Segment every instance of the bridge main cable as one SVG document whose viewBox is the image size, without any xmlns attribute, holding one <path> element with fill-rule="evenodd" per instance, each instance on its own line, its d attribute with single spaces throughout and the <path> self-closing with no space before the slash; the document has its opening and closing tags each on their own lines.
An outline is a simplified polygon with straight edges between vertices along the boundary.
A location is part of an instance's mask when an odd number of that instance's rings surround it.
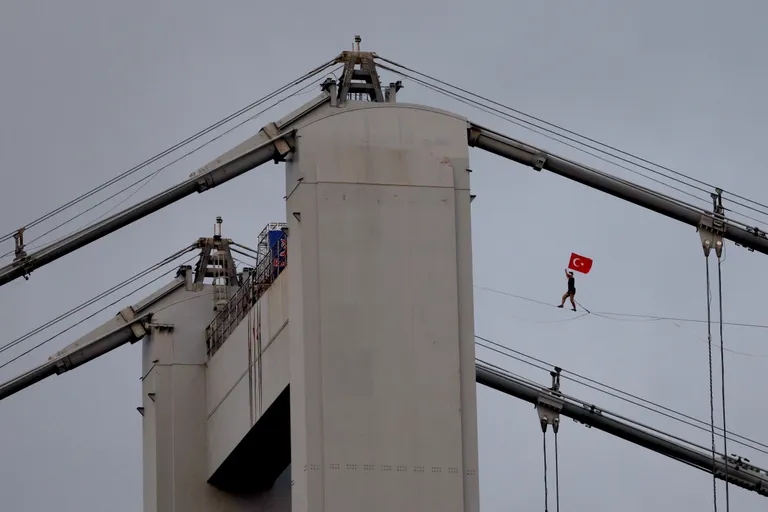
<svg viewBox="0 0 768 512">
<path fill-rule="evenodd" d="M 272 133 L 267 133 L 263 128 L 261 133 L 263 141 L 254 148 L 235 158 L 218 166 L 195 175 L 187 180 L 104 220 L 77 232 L 59 242 L 54 243 L 0 269 L 0 286 L 4 285 L 101 238 L 174 203 L 194 193 L 202 193 L 270 161 L 278 161 L 292 150 L 292 130 L 285 133 L 277 132 L 277 128 L 272 122 Z"/>
<path fill-rule="evenodd" d="M 470 123 L 468 130 L 468 141 L 470 146 L 477 147 L 497 155 L 538 170 L 546 170 L 687 224 L 699 228 L 719 230 L 721 236 L 747 248 L 768 255 L 768 236 L 756 227 L 745 227 L 725 218 L 720 228 L 712 214 L 703 210 L 655 191 L 550 153 L 530 145 L 518 141 L 489 129 Z"/>
<path fill-rule="evenodd" d="M 728 465 L 727 473 L 725 458 L 721 457 L 716 458 L 714 469 L 711 453 L 689 447 L 644 429 L 636 427 L 627 422 L 612 418 L 594 405 L 590 407 L 561 395 L 563 400 L 560 405 L 559 414 L 661 454 L 699 469 L 737 486 L 757 493 L 768 498 L 768 474 L 757 468 L 752 469 L 735 462 Z M 478 361 L 476 365 L 476 382 L 480 384 L 536 405 L 539 401 L 542 395 L 551 392 L 547 388 L 532 385 L 512 375 L 506 374 Z"/>
</svg>

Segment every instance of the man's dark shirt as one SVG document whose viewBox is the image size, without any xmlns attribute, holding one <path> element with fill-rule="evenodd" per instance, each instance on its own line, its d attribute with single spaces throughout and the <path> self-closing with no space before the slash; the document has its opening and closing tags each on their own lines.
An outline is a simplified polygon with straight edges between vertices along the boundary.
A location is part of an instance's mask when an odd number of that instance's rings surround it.
<svg viewBox="0 0 768 512">
<path fill-rule="evenodd" d="M 569 277 L 568 280 L 568 290 L 570 291 L 574 291 L 575 289 L 575 281 L 574 277 Z"/>
</svg>

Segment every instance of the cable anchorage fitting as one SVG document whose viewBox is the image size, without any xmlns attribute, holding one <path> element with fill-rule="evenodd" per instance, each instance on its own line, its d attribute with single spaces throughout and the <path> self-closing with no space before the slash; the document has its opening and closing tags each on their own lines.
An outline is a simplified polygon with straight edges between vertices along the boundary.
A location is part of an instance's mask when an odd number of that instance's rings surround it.
<svg viewBox="0 0 768 512">
<path fill-rule="evenodd" d="M 699 223 L 698 230 L 705 256 L 708 257 L 713 246 L 718 258 L 722 257 L 723 243 L 723 235 L 726 230 L 724 211 L 722 203 L 722 190 L 717 187 L 711 195 L 713 202 L 713 214 L 703 214 Z"/>
<path fill-rule="evenodd" d="M 563 406 L 563 401 L 560 397 L 560 377 L 561 369 L 555 366 L 555 371 L 550 372 L 552 379 L 552 387 L 548 390 L 542 390 L 539 394 L 536 405 L 542 432 L 546 433 L 547 425 L 552 425 L 554 433 L 558 433 L 560 421 L 560 412 Z"/>
<path fill-rule="evenodd" d="M 26 257 L 28 255 L 24 249 L 24 240 L 23 235 L 26 228 L 22 227 L 13 235 L 15 242 L 15 256 L 14 261 L 20 260 Z"/>
<path fill-rule="evenodd" d="M 29 280 L 29 275 L 31 271 L 29 265 L 29 258 L 27 253 L 25 250 L 24 238 L 23 238 L 25 227 L 23 227 L 18 229 L 16 233 L 13 235 L 15 242 L 14 259 L 12 264 L 16 267 L 21 267 L 23 270 L 23 276 L 25 280 Z"/>
<path fill-rule="evenodd" d="M 708 257 L 713 246 L 717 256 L 722 257 L 723 241 L 722 235 L 725 231 L 725 224 L 714 216 L 710 214 L 704 214 L 701 218 L 698 229 L 705 257 Z"/>
</svg>

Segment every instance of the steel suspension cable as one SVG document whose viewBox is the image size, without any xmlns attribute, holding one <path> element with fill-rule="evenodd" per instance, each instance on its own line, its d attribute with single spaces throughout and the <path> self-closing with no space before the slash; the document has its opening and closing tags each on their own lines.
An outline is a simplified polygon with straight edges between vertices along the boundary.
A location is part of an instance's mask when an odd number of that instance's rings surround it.
<svg viewBox="0 0 768 512">
<path fill-rule="evenodd" d="M 66 312 L 61 314 L 45 323 L 10 342 L 0 347 L 0 353 L 4 352 L 28 339 L 38 333 L 56 324 L 102 299 L 111 294 L 129 285 L 139 279 L 161 268 L 177 259 L 184 254 L 194 249 L 194 244 L 183 249 L 160 261 L 104 291 Z"/>
<path fill-rule="evenodd" d="M 147 175 L 135 181 L 86 209 L 42 233 L 25 244 L 25 248 L 34 248 L 33 243 L 86 214 L 110 200 L 124 193 L 137 185 L 142 184 L 117 204 L 83 227 L 93 225 L 123 204 L 151 182 L 162 171 L 227 135 L 236 129 L 253 120 L 283 102 L 298 95 L 320 82 L 324 78 L 320 78 L 300 88 L 288 95 L 274 102 L 265 108 L 243 120 L 212 138 L 202 143 Z M 70 233 L 48 243 L 50 245 L 56 243 L 73 234 Z M 12 250 L 0 255 L 0 258 L 4 258 L 16 252 Z"/>
<path fill-rule="evenodd" d="M 547 455 L 546 436 L 546 432 L 543 432 L 543 449 L 544 471 L 544 503 L 545 507 L 544 508 L 545 512 L 548 512 L 548 497 L 547 466 Z"/>
<path fill-rule="evenodd" d="M 556 488 L 555 486 L 556 498 L 556 512 L 559 512 L 559 466 L 558 443 L 558 429 L 556 426 L 554 429 L 554 441 L 555 463 L 555 480 Z"/>
<path fill-rule="evenodd" d="M 722 282 L 721 259 L 718 255 L 717 261 L 718 277 L 719 307 L 719 327 L 721 371 L 722 414 L 723 428 L 723 452 L 725 456 L 724 460 L 725 466 L 725 490 L 726 512 L 730 510 L 729 498 L 728 469 L 728 460 L 727 437 L 725 434 L 727 426 L 726 423 L 726 402 L 725 379 L 724 346 L 723 348 L 723 305 Z"/>
<path fill-rule="evenodd" d="M 594 143 L 614 151 L 684 178 L 695 183 L 712 188 L 718 188 L 713 185 L 638 156 L 581 134 L 545 120 L 464 89 L 380 56 L 376 56 L 378 59 L 426 78 L 469 95 L 544 124 Z M 723 190 L 723 192 L 763 208 L 768 208 L 766 205 L 735 193 Z M 655 173 L 663 175 L 669 179 L 678 180 L 647 167 L 611 154 L 612 156 Z M 738 202 L 732 201 L 736 204 L 768 216 L 768 212 Z M 698 186 L 684 183 L 688 186 L 701 190 Z M 540 127 L 540 129 L 553 133 L 551 129 Z M 525 120 L 519 121 L 536 126 L 535 124 Z M 606 154 L 610 154 L 598 148 L 592 148 Z M 576 140 L 576 142 L 591 148 L 589 145 Z"/>
<path fill-rule="evenodd" d="M 709 432 L 710 423 L 641 397 L 569 370 L 563 368 L 561 377 L 583 386 L 605 394 L 700 430 Z M 529 355 L 484 337 L 475 335 L 477 339 L 491 344 L 502 350 L 476 342 L 476 344 L 499 354 L 529 365 L 541 370 L 546 371 L 555 366 L 554 364 Z M 768 455 L 768 445 L 728 430 L 725 434 L 730 435 L 729 439 L 735 443 Z M 532 359 L 534 363 L 523 358 Z"/>
<path fill-rule="evenodd" d="M 5 367 L 40 347 L 57 338 L 61 335 L 86 321 L 139 291 L 158 281 L 175 270 L 171 269 L 123 295 L 110 303 L 66 328 L 60 331 L 11 359 L 0 365 L 0 369 Z M 184 265 L 199 257 L 195 256 L 184 261 L 179 265 Z"/>
<path fill-rule="evenodd" d="M 469 106 L 480 110 L 495 117 L 559 143 L 577 150 L 583 153 L 664 186 L 705 203 L 709 203 L 709 199 L 701 197 L 669 184 L 661 180 L 647 175 L 620 163 L 616 162 L 598 154 L 591 152 L 575 144 L 560 139 L 565 136 L 552 131 L 539 130 L 526 124 L 518 118 L 502 111 L 448 90 L 434 85 L 402 72 L 380 64 L 381 69 L 388 70 L 447 97 Z M 740 214 L 744 217 L 759 222 L 759 220 Z"/>
<path fill-rule="evenodd" d="M 678 192 L 703 202 L 708 202 L 708 200 L 626 166 L 591 152 L 561 139 L 563 138 L 585 147 L 594 149 L 604 154 L 623 161 L 635 166 L 703 192 L 710 192 L 702 188 L 695 186 L 675 178 L 589 145 L 551 130 L 539 126 L 514 116 L 508 113 L 432 84 L 408 74 L 380 64 L 379 68 L 390 71 L 453 99 L 469 105 L 511 123 L 582 152 L 603 161 L 649 180 L 660 184 Z M 619 181 L 637 189 L 636 184 L 588 166 L 589 169 L 615 181 Z M 755 222 L 764 226 L 768 227 L 768 222 L 760 220 L 736 210 L 729 209 L 732 214 Z M 655 191 L 650 191 L 654 194 L 695 209 L 700 209 L 691 204 Z M 740 224 L 747 229 L 751 229 L 755 227 L 730 217 L 728 221 Z M 555 155 L 562 159 L 578 165 L 582 164 L 561 156 Z M 742 204 L 734 201 L 734 204 L 740 205 Z M 504 134 L 496 134 L 506 137 Z"/>
<path fill-rule="evenodd" d="M 249 111 L 287 90 L 301 83 L 323 71 L 337 62 L 338 56 L 330 60 L 269 94 L 229 115 L 204 129 L 152 157 L 73 199 L 44 215 L 25 225 L 25 229 L 32 227 L 77 204 L 83 200 L 142 169 L 169 154 Z M 14 237 L 16 230 L 0 238 L 0 243 Z"/>
<path fill-rule="evenodd" d="M 717 480 L 715 475 L 716 469 L 716 452 L 715 437 L 714 414 L 713 367 L 712 339 L 711 332 L 711 288 L 709 264 L 709 257 L 705 255 L 706 279 L 707 307 L 707 330 L 709 369 L 709 383 L 710 405 L 711 441 L 712 461 L 713 483 L 713 511 L 717 512 Z"/>
</svg>

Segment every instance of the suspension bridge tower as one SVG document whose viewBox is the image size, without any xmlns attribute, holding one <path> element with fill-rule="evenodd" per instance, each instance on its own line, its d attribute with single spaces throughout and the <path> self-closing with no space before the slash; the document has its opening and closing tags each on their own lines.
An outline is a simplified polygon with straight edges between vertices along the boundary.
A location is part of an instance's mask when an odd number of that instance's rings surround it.
<svg viewBox="0 0 768 512">
<path fill-rule="evenodd" d="M 470 204 L 467 120 L 430 107 L 396 103 L 397 82 L 382 90 L 371 54 L 357 49 L 345 54 L 346 64 L 341 81 L 324 83 L 332 101 L 308 116 L 297 129 L 294 149 L 286 164 L 286 212 L 288 224 L 291 449 L 294 511 L 313 512 L 406 511 L 474 512 L 479 509 Z"/>
<path fill-rule="evenodd" d="M 401 82 L 381 86 L 372 52 L 361 51 L 359 36 L 354 46 L 309 75 L 342 63 L 341 78 L 325 80 L 315 98 L 195 172 L 181 184 L 28 256 L 19 235 L 16 262 L 0 270 L 0 286 L 195 192 L 203 192 L 270 161 L 285 162 L 285 200 L 287 224 L 269 224 L 255 251 L 223 237 L 218 217 L 213 238 L 204 238 L 172 256 L 170 261 L 191 250 L 202 249 L 196 267 L 183 266 L 173 281 L 70 345 L 42 365 L 0 386 L 0 401 L 45 378 L 69 371 L 122 345 L 143 340 L 142 401 L 138 411 L 143 415 L 144 509 L 148 512 L 240 512 L 258 510 L 265 512 L 479 512 L 479 492 L 468 142 L 469 121 L 450 112 L 396 101 Z M 256 266 L 237 273 L 232 253 L 244 250 L 256 253 Z"/>
<path fill-rule="evenodd" d="M 222 236 L 222 218 L 217 218 L 213 237 L 202 238 L 114 288 L 118 289 L 197 249 L 201 253 L 194 268 L 183 262 L 173 280 L 50 357 L 48 361 L 0 385 L 1 401 L 46 378 L 73 370 L 123 345 L 143 340 L 142 401 L 138 411 L 143 418 L 144 508 L 145 512 L 394 512 L 479 512 L 476 381 L 537 405 L 542 428 L 558 426 L 561 414 L 698 468 L 745 489 L 768 496 L 768 473 L 741 458 L 715 454 L 712 419 L 713 452 L 668 437 L 559 392 L 559 368 L 554 369 L 552 388 L 539 387 L 485 364 L 475 365 L 474 346 L 469 149 L 470 145 L 540 171 L 546 170 L 697 228 L 706 256 L 713 247 L 719 259 L 725 239 L 768 255 L 768 235 L 725 216 L 718 188 L 712 213 L 526 144 L 442 110 L 397 102 L 400 81 L 381 86 L 374 59 L 397 65 L 361 48 L 359 35 L 354 46 L 298 80 L 303 82 L 340 63 L 341 78 L 324 80 L 318 96 L 190 175 L 188 180 L 29 254 L 24 249 L 23 228 L 17 232 L 14 263 L 0 268 L 0 287 L 192 194 L 202 193 L 269 162 L 285 162 L 286 223 L 270 223 L 260 234 L 256 251 Z M 236 269 L 234 252 L 255 260 L 255 265 Z"/>
</svg>

